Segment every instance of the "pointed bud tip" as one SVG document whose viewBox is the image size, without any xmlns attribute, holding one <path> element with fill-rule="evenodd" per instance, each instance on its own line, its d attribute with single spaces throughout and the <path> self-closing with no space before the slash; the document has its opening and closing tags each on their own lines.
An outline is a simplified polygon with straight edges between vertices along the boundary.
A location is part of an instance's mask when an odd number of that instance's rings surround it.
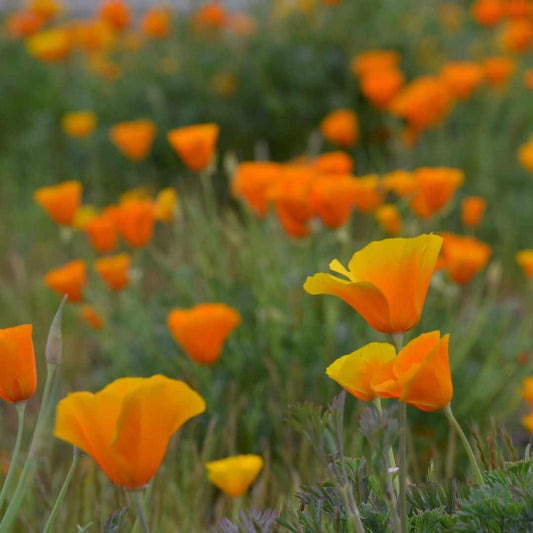
<svg viewBox="0 0 533 533">
<path fill-rule="evenodd" d="M 45 357 L 47 364 L 60 364 L 62 361 L 62 334 L 61 330 L 63 310 L 68 297 L 66 294 L 63 298 L 51 324 L 46 344 Z"/>
</svg>

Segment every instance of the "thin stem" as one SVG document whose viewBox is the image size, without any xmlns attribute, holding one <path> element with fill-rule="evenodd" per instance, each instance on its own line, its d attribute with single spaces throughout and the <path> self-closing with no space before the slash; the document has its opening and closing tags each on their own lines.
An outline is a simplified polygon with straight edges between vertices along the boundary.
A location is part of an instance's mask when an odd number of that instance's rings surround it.
<svg viewBox="0 0 533 533">
<path fill-rule="evenodd" d="M 0 494 L 0 511 L 3 506 L 4 502 L 13 482 L 13 478 L 18 460 L 22 440 L 24 416 L 25 412 L 26 402 L 19 402 L 15 404 L 17 412 L 18 422 L 18 426 L 16 439 L 12 454 L 11 460 L 8 472 L 1 491 Z"/>
<path fill-rule="evenodd" d="M 128 492 L 137 514 L 137 517 L 141 526 L 143 533 L 150 533 L 144 509 L 144 500 L 143 496 L 144 492 L 143 490 L 132 490 Z"/>
<path fill-rule="evenodd" d="M 388 466 L 391 470 L 391 477 L 392 475 L 392 470 L 396 470 L 397 466 L 396 461 L 392 447 L 393 446 L 389 446 L 387 455 L 388 457 Z M 373 402 L 377 409 L 381 420 L 382 414 L 383 412 L 380 398 L 376 397 Z M 398 475 L 393 478 L 393 483 L 396 495 L 399 491 L 399 484 Z"/>
<path fill-rule="evenodd" d="M 481 484 L 484 482 L 482 473 L 474 453 L 470 444 L 466 436 L 458 422 L 455 417 L 451 409 L 451 404 L 448 404 L 443 410 L 444 415 L 445 415 L 459 436 L 468 455 L 478 483 Z"/>
<path fill-rule="evenodd" d="M 80 451 L 74 446 L 73 453 L 72 462 L 69 470 L 63 484 L 61 489 L 57 497 L 47 522 L 43 531 L 43 533 L 51 533 L 54 522 L 59 510 L 60 509 L 69 486 L 76 469 L 79 463 L 81 455 Z"/>
<path fill-rule="evenodd" d="M 22 503 L 26 488 L 28 478 L 35 471 L 38 462 L 36 456 L 37 450 L 40 444 L 44 422 L 48 408 L 50 393 L 58 365 L 55 363 L 47 363 L 47 375 L 41 405 L 31 442 L 30 449 L 12 499 L 0 524 L 0 533 L 9 533 L 12 529 Z"/>
<path fill-rule="evenodd" d="M 409 527 L 408 520 L 406 496 L 407 476 L 407 411 L 406 404 L 400 402 L 399 407 L 399 427 L 398 431 L 399 445 L 399 500 L 401 527 L 402 533 L 407 533 Z M 399 353 L 403 345 L 403 333 L 396 333 L 391 335 L 397 351 Z"/>
</svg>

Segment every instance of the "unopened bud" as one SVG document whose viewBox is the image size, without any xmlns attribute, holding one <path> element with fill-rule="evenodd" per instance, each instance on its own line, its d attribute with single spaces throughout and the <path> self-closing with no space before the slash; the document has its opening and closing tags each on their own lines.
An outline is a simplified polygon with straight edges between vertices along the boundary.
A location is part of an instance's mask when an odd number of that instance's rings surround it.
<svg viewBox="0 0 533 533">
<path fill-rule="evenodd" d="M 61 334 L 62 317 L 64 305 L 68 297 L 65 295 L 58 309 L 50 327 L 46 344 L 45 357 L 47 364 L 60 364 L 62 361 L 62 332 Z"/>
</svg>

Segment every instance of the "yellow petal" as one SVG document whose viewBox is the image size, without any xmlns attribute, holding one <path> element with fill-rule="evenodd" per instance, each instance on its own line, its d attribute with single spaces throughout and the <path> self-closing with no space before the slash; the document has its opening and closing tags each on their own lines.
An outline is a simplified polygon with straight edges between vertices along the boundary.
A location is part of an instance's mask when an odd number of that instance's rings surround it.
<svg viewBox="0 0 533 533">
<path fill-rule="evenodd" d="M 239 455 L 207 463 L 206 467 L 208 471 L 208 479 L 219 488 L 230 496 L 237 497 L 245 493 L 250 486 L 255 480 L 263 467 L 263 459 L 257 455 Z"/>
</svg>

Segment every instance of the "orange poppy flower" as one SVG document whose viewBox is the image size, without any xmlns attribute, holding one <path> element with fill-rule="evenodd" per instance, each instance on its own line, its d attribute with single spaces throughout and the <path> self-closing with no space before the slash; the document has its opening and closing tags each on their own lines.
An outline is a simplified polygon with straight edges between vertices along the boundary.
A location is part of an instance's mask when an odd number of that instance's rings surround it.
<svg viewBox="0 0 533 533">
<path fill-rule="evenodd" d="M 533 135 L 531 135 L 527 142 L 520 146 L 518 150 L 518 159 L 521 164 L 524 168 L 530 172 L 533 172 Z"/>
<path fill-rule="evenodd" d="M 405 81 L 405 75 L 398 69 L 392 68 L 380 71 L 373 71 L 363 76 L 360 81 L 361 91 L 366 98 L 371 101 L 374 106 L 379 109 L 386 109 L 400 91 Z"/>
<path fill-rule="evenodd" d="M 171 437 L 185 422 L 205 411 L 205 400 L 184 382 L 157 375 L 149 378 L 134 377 L 118 379 L 97 393 L 79 392 L 69 394 L 58 403 L 54 431 L 56 437 L 77 447 L 93 457 L 101 468 L 114 483 L 129 489 L 143 488 L 155 474 L 162 462 Z"/>
<path fill-rule="evenodd" d="M 360 211 L 364 213 L 369 213 L 374 211 L 377 207 L 383 203 L 384 199 L 384 195 L 379 186 L 379 180 L 377 175 L 370 175 L 357 178 L 354 180 L 358 190 L 354 197 L 354 206 Z"/>
<path fill-rule="evenodd" d="M 95 330 L 101 330 L 104 325 L 104 320 L 102 316 L 98 313 L 92 305 L 83 305 L 80 309 L 80 316 L 89 326 Z"/>
<path fill-rule="evenodd" d="M 34 194 L 34 199 L 56 223 L 63 225 L 72 225 L 81 203 L 82 186 L 80 182 L 72 180 L 52 186 L 44 187 L 37 189 Z"/>
<path fill-rule="evenodd" d="M 481 84 L 484 78 L 484 71 L 482 66 L 476 63 L 467 61 L 458 61 L 456 62 L 448 62 L 442 68 L 441 73 L 441 77 L 449 92 L 455 98 L 461 100 L 467 100 L 472 94 Z"/>
<path fill-rule="evenodd" d="M 507 22 L 500 35 L 500 41 L 503 49 L 507 51 L 522 53 L 529 49 L 533 41 L 533 26 L 530 20 L 524 19 L 512 19 Z"/>
<path fill-rule="evenodd" d="M 77 138 L 86 138 L 94 131 L 97 122 L 97 118 L 94 112 L 86 110 L 87 111 L 80 111 L 68 113 L 62 118 L 62 128 L 70 137 Z"/>
<path fill-rule="evenodd" d="M 520 250 L 516 255 L 516 259 L 519 265 L 527 278 L 533 278 L 533 250 Z"/>
<path fill-rule="evenodd" d="M 416 131 L 421 131 L 437 124 L 446 116 L 450 109 L 452 101 L 447 88 L 439 78 L 427 76 L 423 76 L 417 78 L 404 87 L 402 91 L 393 99 L 390 105 L 390 109 L 391 113 L 404 119 L 408 122 L 409 126 Z"/>
<path fill-rule="evenodd" d="M 476 0 L 471 7 L 471 15 L 478 24 L 490 27 L 495 26 L 505 15 L 504 5 L 502 0 Z"/>
<path fill-rule="evenodd" d="M 402 222 L 398 210 L 394 204 L 383 204 L 377 208 L 375 215 L 376 219 L 382 228 L 384 232 L 392 236 L 395 236 L 401 233 L 402 227 Z"/>
<path fill-rule="evenodd" d="M 453 395 L 453 388 L 450 371 L 448 347 L 449 343 L 449 335 L 440 338 L 440 331 L 435 331 L 423 334 L 410 341 L 399 353 L 397 357 L 393 357 L 380 368 L 374 377 L 371 388 L 380 397 L 390 397 L 427 412 L 443 409 L 450 403 Z M 390 357 L 390 348 L 383 348 Z M 382 344 L 390 347 L 395 351 L 391 345 Z"/>
<path fill-rule="evenodd" d="M 490 246 L 472 237 L 466 237 L 445 232 L 441 233 L 443 240 L 440 262 L 441 266 L 446 270 L 451 280 L 459 284 L 467 283 L 471 278 L 485 267 L 492 253 Z"/>
<path fill-rule="evenodd" d="M 209 124 L 202 124 L 179 128 L 170 131 L 167 136 L 169 142 L 173 148 L 191 170 L 198 172 L 206 169 L 212 161 L 219 132 L 219 126 L 210 122 Z"/>
<path fill-rule="evenodd" d="M 119 209 L 116 215 L 120 233 L 129 246 L 136 248 L 145 246 L 152 239 L 155 220 L 155 212 L 153 202 L 148 200 L 130 200 L 120 204 Z"/>
<path fill-rule="evenodd" d="M 104 21 L 100 20 L 83 20 L 74 22 L 72 29 L 72 37 L 76 45 L 84 51 L 90 53 L 102 52 L 109 49 L 116 39 L 116 35 L 112 28 Z"/>
<path fill-rule="evenodd" d="M 44 26 L 45 20 L 37 14 L 31 11 L 18 11 L 7 16 L 7 31 L 8 35 L 14 38 L 25 38 L 35 34 Z"/>
<path fill-rule="evenodd" d="M 401 60 L 400 56 L 396 51 L 388 50 L 369 50 L 354 57 L 351 63 L 351 70 L 354 75 L 361 77 L 363 77 L 371 73 L 394 69 L 398 69 Z"/>
<path fill-rule="evenodd" d="M 0 379 L 0 398 L 9 403 L 23 402 L 32 397 L 37 387 L 37 377 L 34 350 L 32 336 L 32 325 L 27 324 L 0 330 L 0 362 L 1 366 Z"/>
<path fill-rule="evenodd" d="M 273 201 L 276 215 L 285 232 L 289 235 L 296 238 L 301 238 L 306 237 L 309 233 L 308 223 L 312 218 L 314 213 L 310 199 L 312 184 L 316 176 L 311 168 L 307 166 L 297 165 L 284 165 L 282 175 L 278 182 L 268 191 L 268 198 Z"/>
<path fill-rule="evenodd" d="M 486 208 L 486 201 L 482 197 L 474 196 L 464 198 L 462 204 L 462 208 L 461 212 L 463 225 L 466 227 L 477 227 L 480 223 L 484 215 Z"/>
<path fill-rule="evenodd" d="M 67 295 L 70 302 L 77 302 L 82 300 L 82 290 L 87 281 L 86 266 L 83 260 L 74 260 L 59 268 L 49 271 L 45 277 L 45 284 L 61 295 Z"/>
<path fill-rule="evenodd" d="M 132 161 L 137 162 L 144 160 L 148 155 L 156 134 L 156 129 L 154 123 L 150 120 L 140 119 L 129 122 L 122 122 L 115 125 L 110 129 L 110 139 L 121 152 L 126 157 Z"/>
<path fill-rule="evenodd" d="M 322 134 L 326 140 L 334 144 L 344 147 L 350 147 L 356 144 L 359 138 L 359 124 L 357 114 L 349 109 L 338 109 L 329 113 L 322 121 L 320 127 Z"/>
<path fill-rule="evenodd" d="M 428 218 L 444 208 L 452 199 L 457 189 L 464 182 L 464 175 L 461 170 L 452 168 L 434 168 L 424 167 L 415 170 L 415 181 L 416 189 L 415 194 L 411 201 L 410 206 L 413 212 L 421 218 Z"/>
<path fill-rule="evenodd" d="M 354 165 L 354 161 L 352 157 L 341 151 L 336 151 L 332 152 L 328 152 L 320 155 L 314 159 L 313 166 L 317 172 L 330 175 L 335 174 L 349 174 L 353 171 Z"/>
<path fill-rule="evenodd" d="M 533 13 L 533 6 L 530 0 L 506 0 L 504 3 L 504 9 L 505 15 L 511 18 L 516 19 L 523 19 L 532 15 Z"/>
<path fill-rule="evenodd" d="M 190 309 L 175 309 L 168 314 L 167 323 L 168 327 L 176 343 L 180 345 L 190 358 L 201 364 L 212 365 L 219 359 L 225 342 L 230 333 L 241 323 L 241 316 L 236 310 L 224 304 L 218 303 L 205 303 L 197 305 Z"/>
<path fill-rule="evenodd" d="M 119 291 L 126 287 L 129 283 L 129 271 L 131 263 L 131 258 L 129 254 L 124 253 L 117 255 L 99 258 L 95 262 L 95 269 L 111 290 L 115 291 Z"/>
<path fill-rule="evenodd" d="M 100 253 L 105 253 L 113 251 L 116 247 L 118 242 L 118 230 L 114 221 L 108 214 L 102 214 L 101 215 L 93 216 L 83 225 L 83 229 L 87 235 L 93 248 Z"/>
<path fill-rule="evenodd" d="M 32 0 L 30 6 L 30 10 L 40 16 L 45 20 L 49 20 L 57 16 L 60 12 L 62 8 L 61 3 L 55 0 Z"/>
<path fill-rule="evenodd" d="M 503 56 L 499 56 L 495 57 L 487 58 L 483 61 L 483 65 L 487 82 L 494 88 L 501 88 L 506 85 L 507 82 L 514 72 L 516 68 L 515 62 L 511 58 Z"/>
<path fill-rule="evenodd" d="M 237 198 L 244 200 L 248 207 L 257 215 L 262 217 L 266 215 L 268 208 L 269 192 L 276 184 L 282 174 L 282 167 L 279 163 L 259 162 L 243 162 L 238 166 L 231 184 L 232 194 Z"/>
<path fill-rule="evenodd" d="M 67 58 L 71 54 L 73 41 L 72 43 L 71 33 L 68 29 L 56 27 L 52 29 L 44 30 L 34 34 L 26 40 L 26 46 L 29 53 L 33 56 L 45 62 L 57 62 Z"/>
<path fill-rule="evenodd" d="M 388 173 L 381 179 L 381 187 L 386 192 L 392 192 L 399 197 L 403 197 L 408 196 L 416 191 L 416 185 L 413 172 L 402 170 L 397 170 Z"/>
<path fill-rule="evenodd" d="M 396 358 L 396 350 L 391 344 L 373 342 L 347 355 L 342 356 L 336 360 L 327 368 L 326 373 L 329 377 L 335 381 L 355 397 L 363 401 L 370 401 L 378 396 L 374 390 L 372 384 L 376 376 L 382 367 Z"/>
<path fill-rule="evenodd" d="M 171 21 L 170 16 L 167 10 L 155 8 L 146 12 L 141 22 L 142 31 L 146 35 L 154 39 L 159 39 L 167 37 L 170 33 L 171 27 Z"/>
<path fill-rule="evenodd" d="M 533 405 L 533 377 L 527 377 L 523 379 L 522 390 L 522 398 L 528 402 L 532 407 Z"/>
<path fill-rule="evenodd" d="M 312 208 L 318 215 L 324 224 L 330 228 L 338 228 L 345 224 L 348 220 L 357 198 L 361 190 L 356 179 L 350 176 L 339 176 L 335 175 L 331 176 L 324 175 L 314 180 L 311 186 L 310 197 L 310 201 Z"/>
<path fill-rule="evenodd" d="M 356 310 L 375 330 L 386 333 L 398 333 L 407 331 L 418 325 L 426 295 L 442 243 L 442 238 L 436 235 L 430 234 L 407 239 L 395 238 L 373 242 L 354 254 L 347 269 L 336 259 L 329 264 L 331 270 L 346 277 L 346 280 L 326 273 L 320 273 L 307 278 L 303 288 L 310 294 L 329 294 L 339 297 Z"/>
<path fill-rule="evenodd" d="M 99 12 L 100 18 L 116 31 L 121 31 L 129 26 L 131 19 L 131 10 L 127 3 L 121 0 L 105 0 L 101 6 Z"/>
<path fill-rule="evenodd" d="M 256 479 L 263 467 L 264 463 L 262 457 L 255 455 L 238 455 L 219 460 L 206 463 L 206 468 L 208 472 L 208 478 L 211 482 L 225 493 L 233 497 L 239 497 L 244 494 Z"/>
<path fill-rule="evenodd" d="M 194 17 L 194 24 L 196 28 L 203 29 L 219 29 L 225 26 L 227 21 L 227 14 L 223 4 L 216 2 L 211 2 L 206 4 L 198 10 Z"/>
<path fill-rule="evenodd" d="M 163 222 L 170 223 L 175 218 L 178 202 L 178 196 L 175 189 L 169 187 L 160 191 L 156 197 L 154 209 L 155 218 Z"/>
</svg>

